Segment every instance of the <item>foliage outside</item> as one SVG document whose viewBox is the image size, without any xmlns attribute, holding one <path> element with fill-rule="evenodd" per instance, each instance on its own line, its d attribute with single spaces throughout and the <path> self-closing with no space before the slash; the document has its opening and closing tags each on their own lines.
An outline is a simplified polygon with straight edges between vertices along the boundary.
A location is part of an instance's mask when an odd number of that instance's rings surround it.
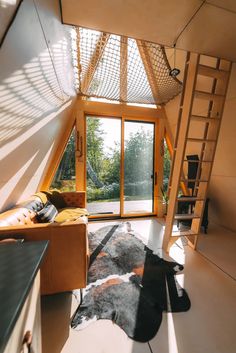
<svg viewBox="0 0 236 353">
<path fill-rule="evenodd" d="M 87 161 L 89 168 L 87 166 L 87 199 L 89 202 L 101 200 L 119 200 L 120 196 L 120 144 L 116 142 L 108 151 L 105 151 L 103 141 L 104 132 L 101 128 L 101 121 L 96 118 L 87 118 Z M 150 191 L 152 187 L 152 179 L 150 179 L 150 172 L 153 168 L 153 163 L 152 159 L 153 151 L 153 137 L 151 133 L 142 130 L 130 135 L 132 136 L 125 143 L 125 155 L 124 166 L 125 180 L 124 191 L 126 200 L 134 199 L 138 195 L 140 200 L 150 198 Z M 90 172 L 92 168 L 94 174 Z"/>
<path fill-rule="evenodd" d="M 60 192 L 67 191 L 74 191 L 76 190 L 75 179 L 75 128 L 74 128 L 69 139 L 60 163 L 50 187 L 50 189 L 56 189 L 62 191 Z"/>
<path fill-rule="evenodd" d="M 166 141 L 164 141 L 164 155 L 163 178 L 163 187 L 162 189 L 164 194 L 167 194 L 168 190 L 168 186 L 170 174 L 171 166 L 171 160 L 170 155 Z"/>
</svg>

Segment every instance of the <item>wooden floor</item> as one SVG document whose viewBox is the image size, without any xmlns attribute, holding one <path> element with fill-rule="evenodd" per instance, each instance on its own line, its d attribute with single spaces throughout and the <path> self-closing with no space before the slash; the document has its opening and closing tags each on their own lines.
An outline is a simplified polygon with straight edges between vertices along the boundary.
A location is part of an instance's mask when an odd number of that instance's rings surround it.
<svg viewBox="0 0 236 353">
<path fill-rule="evenodd" d="M 200 235 L 199 251 L 194 251 L 179 240 L 177 244 L 172 247 L 170 253 L 171 258 L 185 265 L 183 273 L 178 276 L 178 280 L 188 292 L 192 305 L 190 311 L 183 313 L 164 313 L 162 322 L 159 332 L 150 342 L 143 344 L 132 341 L 118 326 L 107 320 L 100 320 L 81 331 L 70 330 L 70 318 L 77 306 L 75 299 L 70 293 L 42 297 L 42 317 L 43 353 L 174 353 L 235 353 L 236 341 L 235 327 L 236 323 L 236 234 L 216 225 L 210 225 L 208 235 Z M 130 220 L 131 228 L 144 237 L 147 244 L 161 256 L 162 252 L 161 248 L 163 233 L 163 226 L 156 219 L 143 219 L 141 220 Z M 89 230 L 93 231 L 105 225 L 100 222 L 89 223 Z"/>
</svg>

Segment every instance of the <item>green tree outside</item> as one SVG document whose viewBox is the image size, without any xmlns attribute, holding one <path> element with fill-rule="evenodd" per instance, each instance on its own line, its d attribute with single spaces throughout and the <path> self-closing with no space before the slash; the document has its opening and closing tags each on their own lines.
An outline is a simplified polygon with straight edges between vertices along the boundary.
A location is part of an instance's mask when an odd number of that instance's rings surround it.
<svg viewBox="0 0 236 353">
<path fill-rule="evenodd" d="M 101 124 L 100 119 L 94 118 L 87 118 L 87 158 L 93 170 L 96 174 L 98 178 L 101 176 L 103 164 L 104 155 L 103 142 L 103 138 L 104 132 L 101 128 Z"/>
</svg>

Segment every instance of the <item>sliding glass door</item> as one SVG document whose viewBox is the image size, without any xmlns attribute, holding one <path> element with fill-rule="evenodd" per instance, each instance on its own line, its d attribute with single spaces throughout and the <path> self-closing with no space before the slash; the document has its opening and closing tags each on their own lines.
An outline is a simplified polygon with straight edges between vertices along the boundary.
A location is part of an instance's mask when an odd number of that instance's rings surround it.
<svg viewBox="0 0 236 353">
<path fill-rule="evenodd" d="M 154 187 L 153 183 L 154 167 L 154 123 L 150 123 L 135 121 L 125 121 L 124 126 L 124 214 L 138 214 L 153 213 L 153 193 Z"/>
<path fill-rule="evenodd" d="M 87 154 L 86 171 L 87 179 L 86 183 L 87 197 L 87 207 L 92 217 L 126 216 L 143 215 L 153 213 L 154 185 L 154 150 L 155 124 L 150 122 L 136 121 L 118 118 L 87 116 L 86 121 Z"/>
<path fill-rule="evenodd" d="M 120 174 L 121 152 L 121 120 L 113 118 L 93 117 L 87 116 L 86 122 L 87 128 L 87 161 L 86 165 L 87 183 L 87 208 L 91 215 L 120 215 Z"/>
</svg>

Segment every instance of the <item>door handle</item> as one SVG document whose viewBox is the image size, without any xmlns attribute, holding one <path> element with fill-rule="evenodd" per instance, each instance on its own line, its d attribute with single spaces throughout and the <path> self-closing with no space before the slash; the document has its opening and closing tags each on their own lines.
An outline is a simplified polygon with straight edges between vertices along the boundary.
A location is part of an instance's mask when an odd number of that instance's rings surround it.
<svg viewBox="0 0 236 353">
<path fill-rule="evenodd" d="M 27 331 L 24 336 L 23 339 L 21 353 L 33 353 L 32 346 L 31 348 L 32 338 L 32 333 L 31 331 Z"/>
</svg>

